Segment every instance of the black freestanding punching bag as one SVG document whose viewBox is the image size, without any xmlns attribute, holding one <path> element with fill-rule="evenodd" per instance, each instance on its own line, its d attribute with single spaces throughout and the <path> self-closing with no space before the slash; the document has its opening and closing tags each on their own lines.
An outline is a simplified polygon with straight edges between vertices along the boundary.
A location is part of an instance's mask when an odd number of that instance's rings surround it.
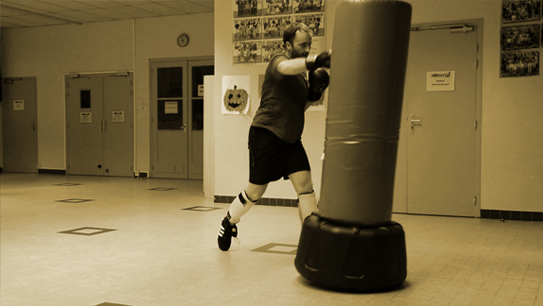
<svg viewBox="0 0 543 306">
<path fill-rule="evenodd" d="M 391 221 L 392 213 L 394 180 L 401 116 L 411 17 L 411 6 L 406 2 L 387 0 L 345 0 L 337 5 L 332 50 L 332 60 L 326 126 L 325 152 L 319 213 L 307 217 L 303 224 L 295 265 L 300 274 L 317 285 L 336 290 L 365 292 L 382 291 L 402 284 L 407 276 L 405 237 L 401 224 Z"/>
</svg>

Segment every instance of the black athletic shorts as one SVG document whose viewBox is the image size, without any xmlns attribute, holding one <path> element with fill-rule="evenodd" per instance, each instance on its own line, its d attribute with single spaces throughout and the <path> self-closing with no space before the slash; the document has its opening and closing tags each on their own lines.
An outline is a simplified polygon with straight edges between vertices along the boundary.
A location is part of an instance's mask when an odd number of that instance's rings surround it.
<svg viewBox="0 0 543 306">
<path fill-rule="evenodd" d="M 309 159 L 300 140 L 294 144 L 285 141 L 276 136 L 274 133 L 264 128 L 255 127 L 251 126 L 249 133 L 250 171 L 250 183 L 261 185 L 267 184 L 270 182 L 278 180 L 282 177 L 287 181 L 289 175 L 299 171 L 310 170 Z"/>
</svg>

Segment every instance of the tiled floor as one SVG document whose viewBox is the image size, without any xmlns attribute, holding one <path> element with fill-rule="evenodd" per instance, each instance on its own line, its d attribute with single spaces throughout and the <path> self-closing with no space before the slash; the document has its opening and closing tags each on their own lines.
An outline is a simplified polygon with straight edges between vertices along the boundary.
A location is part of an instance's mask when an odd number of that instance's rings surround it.
<svg viewBox="0 0 543 306">
<path fill-rule="evenodd" d="M 407 241 L 408 276 L 404 286 L 396 291 L 373 294 L 349 294 L 317 289 L 303 279 L 295 269 L 293 250 L 297 244 L 300 226 L 296 208 L 264 206 L 255 206 L 243 219 L 239 226 L 241 244 L 234 244 L 229 252 L 222 252 L 215 246 L 219 224 L 229 206 L 204 198 L 201 181 L 85 177 L 54 175 L 29 175 L 0 173 L 1 240 L 0 306 L 74 306 L 117 305 L 142 306 L 221 305 L 543 305 L 543 222 L 511 221 L 407 215 L 394 215 L 393 219 L 403 225 Z"/>
</svg>

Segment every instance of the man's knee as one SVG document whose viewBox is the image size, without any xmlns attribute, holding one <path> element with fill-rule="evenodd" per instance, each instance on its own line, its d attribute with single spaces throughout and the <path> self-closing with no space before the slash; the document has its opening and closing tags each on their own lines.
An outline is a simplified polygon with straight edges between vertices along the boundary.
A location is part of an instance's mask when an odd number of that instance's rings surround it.
<svg viewBox="0 0 543 306">
<path fill-rule="evenodd" d="M 262 197 L 265 192 L 267 188 L 267 184 L 263 185 L 258 185 L 250 183 L 246 189 L 245 190 L 245 191 L 247 195 L 250 199 L 252 201 L 257 201 Z"/>
</svg>

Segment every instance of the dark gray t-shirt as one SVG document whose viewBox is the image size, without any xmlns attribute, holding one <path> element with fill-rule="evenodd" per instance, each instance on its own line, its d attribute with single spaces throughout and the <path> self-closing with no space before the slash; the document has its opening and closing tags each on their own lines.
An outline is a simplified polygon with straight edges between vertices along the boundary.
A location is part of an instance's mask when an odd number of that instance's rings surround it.
<svg viewBox="0 0 543 306">
<path fill-rule="evenodd" d="M 289 59 L 285 54 L 281 53 L 274 56 L 271 60 L 266 70 L 264 82 L 262 88 L 262 96 L 259 108 L 257 111 L 253 120 L 252 126 L 265 128 L 271 131 L 281 139 L 290 143 L 294 143 L 301 139 L 304 126 L 305 114 L 305 107 L 307 100 L 307 90 L 308 86 L 304 73 L 292 76 L 280 74 L 277 69 L 278 64 L 283 61 Z"/>
</svg>

